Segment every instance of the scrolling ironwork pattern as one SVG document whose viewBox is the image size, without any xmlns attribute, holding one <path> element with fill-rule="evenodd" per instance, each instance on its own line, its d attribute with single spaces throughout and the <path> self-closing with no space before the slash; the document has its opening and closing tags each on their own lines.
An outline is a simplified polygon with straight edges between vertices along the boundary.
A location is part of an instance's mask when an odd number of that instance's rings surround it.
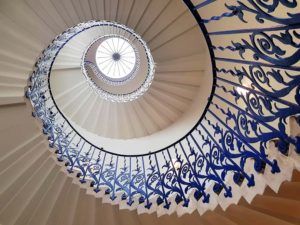
<svg viewBox="0 0 300 225">
<path fill-rule="evenodd" d="M 223 2 L 210 1 L 200 6 L 205 7 L 211 4 L 223 4 L 229 11 L 220 16 L 212 15 L 211 19 L 201 19 L 198 14 L 199 4 L 196 9 L 190 0 L 184 0 L 200 26 L 214 22 L 222 22 L 223 18 L 236 18 L 243 23 L 247 23 L 244 17 L 245 13 L 253 14 L 257 23 L 262 25 L 267 20 L 279 25 L 273 30 L 263 31 L 255 29 L 227 31 L 218 33 L 204 33 L 207 37 L 221 34 L 225 41 L 231 42 L 231 46 L 208 46 L 213 52 L 224 51 L 239 53 L 240 59 L 211 57 L 218 64 L 213 69 L 217 76 L 215 86 L 216 90 L 204 117 L 191 132 L 168 148 L 154 153 L 130 156 L 113 154 L 99 146 L 95 146 L 83 138 L 69 123 L 63 116 L 53 100 L 49 83 L 51 68 L 57 54 L 69 40 L 79 33 L 98 24 L 96 20 L 80 24 L 67 30 L 56 38 L 43 52 L 35 66 L 26 95 L 33 105 L 33 116 L 39 118 L 43 125 L 43 133 L 48 136 L 49 146 L 53 148 L 59 161 L 64 161 L 69 173 L 75 172 L 81 183 L 89 182 L 95 192 L 103 191 L 113 201 L 126 201 L 128 206 L 143 205 L 146 210 L 161 206 L 168 211 L 175 203 L 177 208 L 190 206 L 191 197 L 205 204 L 210 204 L 212 196 L 221 196 L 230 200 L 233 195 L 233 185 L 241 186 L 244 182 L 249 188 L 255 186 L 255 173 L 263 174 L 267 167 L 273 174 L 280 173 L 281 169 L 276 159 L 269 156 L 268 141 L 276 140 L 278 151 L 287 156 L 292 148 L 300 154 L 300 137 L 292 136 L 287 132 L 289 117 L 300 114 L 300 69 L 299 65 L 300 43 L 299 36 L 300 13 L 289 13 L 284 17 L 275 17 L 278 6 L 293 9 L 298 6 L 297 0 L 275 0 L 271 1 L 249 0 L 229 5 Z M 243 34 L 241 41 L 231 41 L 231 34 Z M 249 161 L 253 162 L 253 170 L 247 170 L 246 165 Z M 253 53 L 250 61 L 245 55 L 246 50 Z M 249 82 L 248 86 L 244 85 L 245 81 Z M 294 49 L 288 51 L 284 47 Z"/>
</svg>

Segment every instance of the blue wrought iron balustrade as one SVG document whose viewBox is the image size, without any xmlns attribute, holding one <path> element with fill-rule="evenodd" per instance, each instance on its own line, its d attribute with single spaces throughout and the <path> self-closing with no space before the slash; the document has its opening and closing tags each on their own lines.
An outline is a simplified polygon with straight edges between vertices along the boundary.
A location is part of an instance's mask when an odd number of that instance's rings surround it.
<svg viewBox="0 0 300 225">
<path fill-rule="evenodd" d="M 58 108 L 53 98 L 49 84 L 52 64 L 60 50 L 71 38 L 89 28 L 97 25 L 96 20 L 83 23 L 67 30 L 56 38 L 43 52 L 30 79 L 30 85 L 26 93 L 33 106 L 33 115 L 40 119 L 43 125 L 43 131 L 48 137 L 50 147 L 54 148 L 59 161 L 64 161 L 68 171 L 76 174 L 82 183 L 89 182 L 94 191 L 99 192 L 102 188 L 112 200 L 119 198 L 129 205 L 137 204 L 149 209 L 155 204 L 168 209 L 174 204 L 189 208 L 191 199 L 209 204 L 212 197 L 223 196 L 229 200 L 233 194 L 233 185 L 241 186 L 245 184 L 250 188 L 255 185 L 255 173 L 263 174 L 268 167 L 272 173 L 280 173 L 281 169 L 276 159 L 271 157 L 268 148 L 268 141 L 277 140 L 278 151 L 287 157 L 291 148 L 300 153 L 300 137 L 289 135 L 287 124 L 288 117 L 300 114 L 300 99 L 299 34 L 297 28 L 300 24 L 299 14 L 288 14 L 286 18 L 278 18 L 271 14 L 278 7 L 296 8 L 298 1 L 273 0 L 269 5 L 263 1 L 247 0 L 247 6 L 239 1 L 234 5 L 227 5 L 222 1 L 206 1 L 196 6 L 189 0 L 184 1 L 204 33 L 210 51 L 215 78 L 212 97 L 210 103 L 203 116 L 191 131 L 175 143 L 158 151 L 143 155 L 122 155 L 112 153 L 85 140 L 72 126 Z M 278 23 L 279 27 L 262 30 L 255 29 L 207 32 L 204 25 L 230 17 L 245 22 L 244 11 L 254 14 L 258 24 L 268 20 Z M 201 19 L 198 10 L 211 4 L 224 4 L 228 10 L 220 16 L 215 15 L 207 19 Z M 231 34 L 243 34 L 242 42 L 233 42 L 231 47 L 222 46 L 214 47 L 211 37 L 221 35 L 225 42 L 231 43 Z M 241 59 L 233 58 L 219 58 L 214 55 L 219 51 L 228 51 L 237 53 Z M 295 49 L 291 55 L 281 49 L 283 44 Z M 245 51 L 250 51 L 254 54 L 252 60 L 242 58 Z M 250 173 L 246 166 L 249 161 L 253 162 L 254 171 Z M 259 35 L 257 43 L 253 40 Z M 244 86 L 246 80 L 249 85 Z M 277 46 L 280 41 L 281 46 Z"/>
</svg>

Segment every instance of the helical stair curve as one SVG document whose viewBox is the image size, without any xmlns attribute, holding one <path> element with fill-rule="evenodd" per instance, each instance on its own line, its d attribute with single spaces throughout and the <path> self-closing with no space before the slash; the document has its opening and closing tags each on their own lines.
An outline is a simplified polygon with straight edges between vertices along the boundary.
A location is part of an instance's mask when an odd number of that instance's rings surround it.
<svg viewBox="0 0 300 225">
<path fill-rule="evenodd" d="M 169 218 L 174 223 L 186 223 L 189 214 L 197 210 L 203 217 L 193 214 L 202 223 L 247 224 L 240 215 L 257 216 L 262 224 L 299 224 L 300 216 L 292 212 L 282 213 L 282 208 L 271 207 L 272 203 L 284 204 L 299 207 L 299 197 L 294 193 L 299 191 L 299 174 L 294 172 L 293 182 L 284 183 L 280 189 L 282 182 L 291 180 L 294 168 L 299 169 L 300 139 L 299 135 L 300 91 L 299 61 L 300 47 L 300 25 L 299 2 L 286 0 L 262 1 L 249 0 L 245 1 L 183 0 L 187 8 L 176 17 L 171 13 L 179 1 L 145 1 L 143 11 L 135 12 L 136 7 L 143 7 L 136 1 L 132 1 L 124 24 L 139 27 L 150 9 L 156 12 L 147 28 L 153 28 L 169 10 L 168 23 L 164 30 L 180 21 L 187 14 L 193 16 L 206 40 L 211 58 L 213 85 L 208 104 L 197 124 L 184 136 L 173 144 L 158 151 L 138 155 L 118 154 L 92 144 L 79 134 L 54 103 L 48 79 L 55 57 L 71 36 L 102 20 L 121 20 L 117 11 L 127 1 L 101 1 L 103 8 L 96 1 L 76 2 L 47 1 L 38 3 L 34 0 L 21 2 L 5 1 L 0 2 L 1 22 L 5 30 L 1 45 L 1 64 L 3 68 L 1 78 L 1 128 L 2 132 L 1 151 L 1 191 L 0 224 L 84 224 L 98 224 L 97 220 L 106 214 L 102 212 L 98 219 L 96 209 L 109 211 L 108 206 L 99 205 L 94 199 L 100 197 L 104 203 L 118 204 L 121 209 L 137 210 L 138 214 L 155 212 L 160 216 L 176 212 L 182 219 Z M 134 212 L 122 211 L 118 214 L 114 210 L 110 220 L 116 215 L 123 216 L 127 221 L 117 218 L 110 223 L 140 224 L 165 222 L 146 215 L 144 223 Z M 158 46 L 163 46 L 165 40 L 173 40 L 184 34 L 173 33 L 168 37 L 160 30 L 152 38 L 164 36 Z M 23 97 L 27 77 L 35 60 L 34 72 L 30 77 L 26 91 L 27 101 Z M 42 127 L 29 117 L 30 103 L 34 106 L 32 115 L 42 121 Z M 65 217 L 59 214 L 60 210 L 73 206 Z M 46 25 L 49 30 L 48 34 L 40 32 Z M 20 29 L 23 36 L 19 36 L 15 29 Z M 277 202 L 272 198 L 279 192 Z M 41 130 L 49 139 L 44 140 Z M 33 207 L 40 203 L 32 212 L 29 206 Z M 193 23 L 185 32 L 195 27 Z M 291 195 L 281 190 L 290 190 Z M 88 209 L 91 202 L 95 207 Z M 64 204 L 58 205 L 63 198 Z M 19 42 L 10 42 L 9 38 Z M 256 196 L 265 192 L 265 196 Z M 57 193 L 53 199 L 51 193 Z M 43 53 L 36 59 L 43 48 Z M 51 151 L 46 147 L 47 141 Z M 43 21 L 39 24 L 35 19 Z M 23 201 L 27 204 L 17 204 Z M 130 19 L 133 14 L 136 18 Z"/>
</svg>

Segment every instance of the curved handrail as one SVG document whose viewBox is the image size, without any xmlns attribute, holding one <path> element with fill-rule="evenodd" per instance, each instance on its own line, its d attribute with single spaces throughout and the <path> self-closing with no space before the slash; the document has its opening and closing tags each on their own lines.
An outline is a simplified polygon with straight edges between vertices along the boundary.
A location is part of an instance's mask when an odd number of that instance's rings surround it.
<svg viewBox="0 0 300 225">
<path fill-rule="evenodd" d="M 198 122 L 189 133 L 173 144 L 158 151 L 140 155 L 124 155 L 111 153 L 104 149 L 94 146 L 77 133 L 60 111 L 52 97 L 51 89 L 49 85 L 49 78 L 52 66 L 56 56 L 66 42 L 75 35 L 91 27 L 98 22 L 93 21 L 71 28 L 56 38 L 53 42 L 43 53 L 36 65 L 35 71 L 31 77 L 31 84 L 26 95 L 31 101 L 34 108 L 34 115 L 41 119 L 43 123 L 43 132 L 48 135 L 51 147 L 55 147 L 59 161 L 65 161 L 69 172 L 77 171 L 80 182 L 90 180 L 95 192 L 99 191 L 101 187 L 106 187 L 105 193 L 113 200 L 117 198 L 117 193 L 121 193 L 121 200 L 126 200 L 129 206 L 135 203 L 143 205 L 148 209 L 155 203 L 169 209 L 173 203 L 183 207 L 189 207 L 189 203 L 192 197 L 198 202 L 201 198 L 203 203 L 209 203 L 211 195 L 220 196 L 221 192 L 226 199 L 233 197 L 232 185 L 241 185 L 245 182 L 250 187 L 255 185 L 255 173 L 263 173 L 268 167 L 272 173 L 279 173 L 281 170 L 275 155 L 269 156 L 267 152 L 267 143 L 275 138 L 280 153 L 288 155 L 290 146 L 294 144 L 296 152 L 300 152 L 300 138 L 289 135 L 286 131 L 286 118 L 300 113 L 300 88 L 299 84 L 300 76 L 288 72 L 293 71 L 300 71 L 296 64 L 300 46 L 296 45 L 294 40 L 299 36 L 292 36 L 290 30 L 299 25 L 298 14 L 293 14 L 287 19 L 268 17 L 263 12 L 251 10 L 237 0 L 237 5 L 227 6 L 228 11 L 219 16 L 213 16 L 209 19 L 201 19 L 197 10 L 210 4 L 218 4 L 209 0 L 205 0 L 206 4 L 195 6 L 188 0 L 184 0 L 203 32 L 209 47 L 212 60 L 214 80 L 212 94 L 209 99 L 209 104 Z M 243 11 L 247 11 L 258 15 L 258 24 L 260 18 L 269 19 L 285 25 L 264 31 L 253 29 L 246 29 L 208 33 L 204 24 L 214 21 L 220 21 L 224 18 L 237 18 L 244 22 Z M 250 41 L 244 39 L 242 43 L 232 42 L 232 46 L 214 46 L 209 36 L 238 34 L 250 33 Z M 254 52 L 254 61 L 216 57 L 214 52 L 226 50 L 239 54 L 242 59 L 246 50 Z M 274 43 L 273 39 L 280 40 L 282 44 L 294 47 L 296 52 L 292 57 L 280 58 L 285 53 Z M 233 65 L 229 68 L 218 68 L 215 61 L 233 62 L 242 66 Z M 260 46 L 255 46 L 252 39 L 259 35 L 265 38 Z M 281 85 L 278 90 L 269 85 L 272 81 Z M 297 92 L 293 99 L 286 100 L 292 91 Z M 245 78 L 252 83 L 250 88 L 243 84 Z M 249 162 L 253 163 L 254 170 L 249 169 Z M 259 4 L 249 0 L 257 9 Z M 286 8 L 293 8 L 294 5 L 285 4 Z M 273 52 L 269 51 L 270 46 L 277 50 Z M 273 59 L 270 53 L 278 55 Z M 262 58 L 267 64 L 257 60 Z M 229 78 L 221 75 L 226 74 Z"/>
</svg>

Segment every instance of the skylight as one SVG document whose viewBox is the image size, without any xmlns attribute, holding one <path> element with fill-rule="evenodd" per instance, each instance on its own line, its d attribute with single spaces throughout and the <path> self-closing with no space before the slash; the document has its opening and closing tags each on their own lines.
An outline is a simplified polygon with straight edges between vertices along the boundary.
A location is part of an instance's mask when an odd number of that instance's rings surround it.
<svg viewBox="0 0 300 225">
<path fill-rule="evenodd" d="M 109 37 L 102 42 L 97 49 L 96 54 L 96 63 L 101 73 L 107 77 L 113 80 L 121 80 L 125 79 L 131 75 L 134 71 L 137 63 L 136 54 L 134 49 L 132 45 L 126 40 L 120 37 Z"/>
</svg>

